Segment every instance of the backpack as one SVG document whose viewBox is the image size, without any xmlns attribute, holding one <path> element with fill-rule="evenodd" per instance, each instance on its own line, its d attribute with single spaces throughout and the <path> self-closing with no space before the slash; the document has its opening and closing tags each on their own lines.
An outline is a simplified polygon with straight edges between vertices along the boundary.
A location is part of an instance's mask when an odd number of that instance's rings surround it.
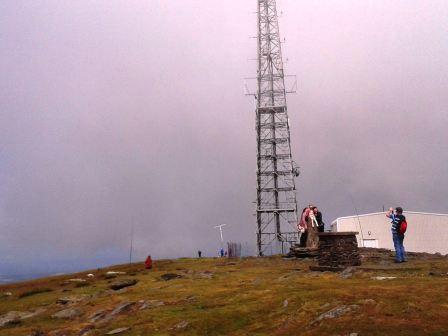
<svg viewBox="0 0 448 336">
<path fill-rule="evenodd" d="M 407 223 L 406 219 L 405 219 L 400 222 L 399 230 L 398 228 L 399 233 L 403 235 L 406 232 L 407 228 Z"/>
</svg>

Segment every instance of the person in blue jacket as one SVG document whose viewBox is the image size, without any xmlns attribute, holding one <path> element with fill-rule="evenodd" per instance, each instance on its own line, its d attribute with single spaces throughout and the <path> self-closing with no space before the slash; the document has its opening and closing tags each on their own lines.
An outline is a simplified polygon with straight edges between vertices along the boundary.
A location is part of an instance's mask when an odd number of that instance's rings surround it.
<svg viewBox="0 0 448 336">
<path fill-rule="evenodd" d="M 403 214 L 403 209 L 400 207 L 395 207 L 395 213 L 393 208 L 390 208 L 386 215 L 391 221 L 391 228 L 393 241 L 396 254 L 395 263 L 401 263 L 406 261 L 405 250 L 403 243 L 404 239 L 404 234 L 400 232 L 400 226 L 402 222 L 407 220 Z"/>
</svg>

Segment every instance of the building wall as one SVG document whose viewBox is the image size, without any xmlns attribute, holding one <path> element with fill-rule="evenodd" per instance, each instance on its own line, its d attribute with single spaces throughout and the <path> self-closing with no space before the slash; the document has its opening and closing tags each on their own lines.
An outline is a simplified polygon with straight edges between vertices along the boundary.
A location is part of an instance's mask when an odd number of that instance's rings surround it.
<svg viewBox="0 0 448 336">
<path fill-rule="evenodd" d="M 448 214 L 436 214 L 413 212 L 404 212 L 408 223 L 407 231 L 405 235 L 404 244 L 406 251 L 423 252 L 448 254 Z M 357 231 L 358 246 L 373 247 L 393 249 L 390 220 L 385 217 L 385 212 L 379 213 L 338 218 L 331 225 L 331 231 Z"/>
</svg>

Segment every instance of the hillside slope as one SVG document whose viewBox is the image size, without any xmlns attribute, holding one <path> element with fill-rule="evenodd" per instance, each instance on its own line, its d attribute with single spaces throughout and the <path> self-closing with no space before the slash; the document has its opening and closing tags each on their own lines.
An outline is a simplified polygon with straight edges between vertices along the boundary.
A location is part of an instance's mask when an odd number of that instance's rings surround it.
<svg viewBox="0 0 448 336">
<path fill-rule="evenodd" d="M 237 259 L 185 259 L 156 261 L 153 270 L 146 271 L 142 263 L 118 266 L 66 276 L 53 277 L 15 284 L 0 286 L 0 336 L 13 335 L 53 336 L 96 335 L 283 335 L 448 335 L 448 257 L 413 254 L 407 263 L 395 265 L 389 251 L 362 250 L 363 266 L 340 273 L 310 272 L 309 267 L 314 260 L 285 260 L 279 257 Z M 111 271 L 122 272 L 126 274 L 106 274 Z M 120 284 L 129 286 L 119 290 Z"/>
</svg>

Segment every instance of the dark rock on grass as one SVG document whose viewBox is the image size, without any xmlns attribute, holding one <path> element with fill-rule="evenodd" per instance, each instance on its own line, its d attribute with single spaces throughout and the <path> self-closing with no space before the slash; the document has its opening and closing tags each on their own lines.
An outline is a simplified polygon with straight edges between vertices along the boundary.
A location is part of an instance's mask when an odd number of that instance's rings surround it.
<svg viewBox="0 0 448 336">
<path fill-rule="evenodd" d="M 0 293 L 0 298 L 8 298 L 12 296 L 13 294 L 10 292 L 2 292 L 4 293 Z"/>
<path fill-rule="evenodd" d="M 103 309 L 97 311 L 88 317 L 88 320 L 92 323 L 106 323 L 110 321 L 120 314 L 131 311 L 131 310 L 136 304 L 136 302 L 123 302 L 113 309 L 110 313 Z"/>
<path fill-rule="evenodd" d="M 71 329 L 62 329 L 60 330 L 56 330 L 52 331 L 45 335 L 52 336 L 72 336 L 74 335 Z"/>
<path fill-rule="evenodd" d="M 37 329 L 38 330 L 33 330 L 29 336 L 46 336 L 46 333 L 44 331 Z"/>
<path fill-rule="evenodd" d="M 66 297 L 62 297 L 57 299 L 56 303 L 62 305 L 68 305 L 80 302 L 86 298 L 85 296 L 68 296 Z"/>
<path fill-rule="evenodd" d="M 0 317 L 0 327 L 9 326 L 15 325 L 20 323 L 21 321 L 21 312 L 12 311 Z"/>
<path fill-rule="evenodd" d="M 9 326 L 18 324 L 23 320 L 36 316 L 46 311 L 46 309 L 42 308 L 40 308 L 33 312 L 29 312 L 11 311 L 5 314 L 0 316 L 0 327 Z"/>
<path fill-rule="evenodd" d="M 89 334 L 94 328 L 94 326 L 92 325 L 88 325 L 84 327 L 78 332 L 78 334 L 76 335 L 81 336 L 85 336 Z"/>
<path fill-rule="evenodd" d="M 214 275 L 214 273 L 210 271 L 206 271 L 208 270 L 204 271 L 200 273 L 199 272 L 199 277 L 205 279 L 213 279 Z"/>
<path fill-rule="evenodd" d="M 353 267 L 348 267 L 339 274 L 339 277 L 343 279 L 347 279 L 352 278 L 354 273 L 355 273 L 356 269 Z"/>
<path fill-rule="evenodd" d="M 311 271 L 318 272 L 339 272 L 344 270 L 345 268 L 346 267 L 336 266 L 323 266 L 317 265 L 319 266 L 314 265 L 309 266 L 309 268 Z"/>
<path fill-rule="evenodd" d="M 77 278 L 73 278 L 71 279 L 66 280 L 62 283 L 65 284 L 81 283 L 85 283 L 86 281 L 85 279 Z"/>
<path fill-rule="evenodd" d="M 115 329 L 105 334 L 108 335 L 114 335 L 122 333 L 129 330 L 131 328 L 127 327 L 123 327 L 121 328 Z"/>
<path fill-rule="evenodd" d="M 136 303 L 137 302 L 124 302 L 116 307 L 109 315 L 109 317 L 113 317 L 124 312 L 126 312 L 130 310 Z"/>
<path fill-rule="evenodd" d="M 89 321 L 93 323 L 98 322 L 100 320 L 104 319 L 108 313 L 103 309 L 97 311 L 88 317 Z"/>
<path fill-rule="evenodd" d="M 219 266 L 234 266 L 238 264 L 235 262 L 226 262 L 224 263 L 216 265 Z"/>
<path fill-rule="evenodd" d="M 163 274 L 161 277 L 162 280 L 168 281 L 173 279 L 182 278 L 183 276 L 179 274 L 171 273 L 165 273 L 167 274 Z"/>
<path fill-rule="evenodd" d="M 119 276 L 127 274 L 125 273 L 127 272 L 115 271 L 108 271 L 105 275 L 105 279 L 113 279 L 118 277 Z"/>
<path fill-rule="evenodd" d="M 117 281 L 116 281 L 112 283 L 109 287 L 111 289 L 116 291 L 124 288 L 136 285 L 138 281 L 134 279 L 125 279 Z"/>
<path fill-rule="evenodd" d="M 325 319 L 332 319 L 337 318 L 344 315 L 356 310 L 357 310 L 361 307 L 358 305 L 341 305 L 326 312 L 318 316 L 315 320 L 311 322 L 311 325 L 314 325 Z"/>
<path fill-rule="evenodd" d="M 139 302 L 141 305 L 139 309 L 141 310 L 153 308 L 158 307 L 165 305 L 166 304 L 162 301 L 158 300 L 153 300 L 147 301 L 143 300 Z"/>
<path fill-rule="evenodd" d="M 82 313 L 79 309 L 72 308 L 68 308 L 70 309 L 65 309 L 56 313 L 52 315 L 53 318 L 64 319 L 73 319 L 83 314 Z"/>
<path fill-rule="evenodd" d="M 182 321 L 178 323 L 171 328 L 170 329 L 170 330 L 177 331 L 185 330 L 189 325 L 189 322 L 185 321 Z"/>
<path fill-rule="evenodd" d="M 430 276 L 432 276 L 443 277 L 448 275 L 448 273 L 446 272 L 441 271 L 437 270 L 432 270 L 427 274 Z"/>
</svg>

